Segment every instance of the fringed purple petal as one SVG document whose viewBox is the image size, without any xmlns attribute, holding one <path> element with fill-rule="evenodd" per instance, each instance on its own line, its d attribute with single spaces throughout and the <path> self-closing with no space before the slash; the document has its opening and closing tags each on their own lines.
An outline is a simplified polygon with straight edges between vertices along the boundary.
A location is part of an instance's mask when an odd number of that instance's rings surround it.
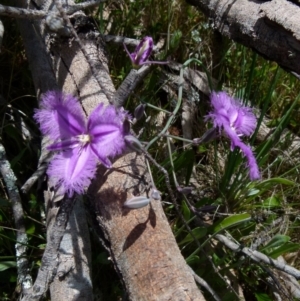
<svg viewBox="0 0 300 301">
<path fill-rule="evenodd" d="M 62 139 L 81 134 L 85 132 L 85 122 L 84 113 L 80 104 L 77 99 L 70 95 L 66 95 L 61 92 L 57 91 L 50 91 L 43 95 L 41 103 L 41 109 L 36 110 L 34 117 L 36 121 L 40 124 L 40 129 L 43 134 L 49 136 L 51 140 Z"/>
<path fill-rule="evenodd" d="M 256 159 L 251 149 L 248 145 L 244 144 L 237 135 L 235 131 L 230 128 L 231 127 L 226 126 L 224 129 L 225 132 L 230 139 L 232 143 L 231 146 L 232 148 L 237 147 L 239 147 L 247 159 L 248 163 L 247 167 L 249 168 L 249 175 L 251 180 L 257 180 L 261 178 L 261 177 L 257 163 Z"/>
<path fill-rule="evenodd" d="M 95 175 L 97 163 L 96 160 L 89 147 L 85 147 L 83 148 L 77 148 L 68 150 L 55 155 L 50 164 L 47 173 L 49 175 L 51 183 L 58 188 L 59 193 L 67 193 L 70 198 L 74 193 L 82 194 L 86 188 L 90 185 L 91 180 Z"/>
<path fill-rule="evenodd" d="M 94 153 L 99 159 L 103 163 L 107 166 L 106 162 L 108 157 L 113 157 L 121 153 L 125 147 L 124 137 L 126 133 L 124 133 L 124 122 L 129 115 L 123 110 L 118 110 L 113 106 L 108 106 L 104 109 L 103 105 L 99 105 L 91 114 L 88 121 L 88 131 L 92 138 L 91 143 L 91 147 Z"/>
<path fill-rule="evenodd" d="M 257 121 L 256 117 L 253 113 L 251 109 L 246 107 L 240 107 L 238 111 L 238 115 L 236 119 L 234 124 L 234 128 L 237 129 L 238 133 L 246 136 L 250 136 L 254 131 L 256 127 Z"/>
<path fill-rule="evenodd" d="M 95 144 L 91 144 L 90 147 L 94 154 L 103 165 L 107 168 L 111 168 L 112 166 L 112 164 L 110 160 L 109 160 L 107 155 L 105 151 L 102 150 L 104 149 L 100 147 L 96 147 L 98 146 L 97 144 L 95 148 Z M 105 146 L 104 147 L 105 149 Z"/>
<path fill-rule="evenodd" d="M 213 119 L 214 127 L 219 128 L 220 132 L 222 127 L 229 126 L 235 130 L 238 135 L 243 135 L 250 136 L 254 131 L 256 127 L 256 118 L 251 109 L 242 105 L 238 100 L 234 99 L 229 96 L 224 92 L 213 92 L 211 95 L 211 102 L 213 109 L 206 117 L 206 119 Z"/>
<path fill-rule="evenodd" d="M 80 146 L 80 142 L 75 138 L 70 138 L 72 139 L 65 140 L 55 143 L 52 144 L 47 147 L 48 150 L 52 151 L 67 150 L 65 149 L 75 148 Z"/>
</svg>

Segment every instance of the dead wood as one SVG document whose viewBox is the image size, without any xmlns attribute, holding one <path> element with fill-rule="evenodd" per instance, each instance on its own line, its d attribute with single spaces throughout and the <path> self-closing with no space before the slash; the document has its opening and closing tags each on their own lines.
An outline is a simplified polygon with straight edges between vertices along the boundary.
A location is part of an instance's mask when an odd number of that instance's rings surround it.
<svg viewBox="0 0 300 301">
<path fill-rule="evenodd" d="M 188 0 L 186 1 L 203 11 L 212 23 L 212 27 L 218 31 L 223 35 L 235 41 L 253 49 L 268 59 L 275 61 L 281 66 L 299 77 L 300 73 L 300 4 L 285 0 L 260 1 L 256 0 L 228 0 Z"/>
</svg>

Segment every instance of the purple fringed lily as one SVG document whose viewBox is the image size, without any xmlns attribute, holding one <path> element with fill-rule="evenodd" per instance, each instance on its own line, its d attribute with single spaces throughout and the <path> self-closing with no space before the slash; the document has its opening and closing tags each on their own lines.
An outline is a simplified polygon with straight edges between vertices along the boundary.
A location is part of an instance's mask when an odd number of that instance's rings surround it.
<svg viewBox="0 0 300 301">
<path fill-rule="evenodd" d="M 123 110 L 116 110 L 114 106 L 109 106 L 105 107 L 101 103 L 90 115 L 87 122 L 82 108 L 76 97 L 56 91 L 50 91 L 43 95 L 41 103 L 41 109 L 36 110 L 34 117 L 36 121 L 40 124 L 40 129 L 43 135 L 47 135 L 54 143 L 47 147 L 52 151 L 60 151 L 53 158 L 50 163 L 47 173 L 52 184 L 57 187 L 60 193 L 67 193 L 70 198 L 75 193 L 81 194 L 95 176 L 97 164 L 98 160 L 107 167 L 111 167 L 111 163 L 108 157 L 112 157 L 121 153 L 125 147 L 125 142 L 124 137 L 128 132 L 128 128 L 125 121 L 129 115 Z"/>
<path fill-rule="evenodd" d="M 149 61 L 148 59 L 151 54 L 153 50 L 153 41 L 152 37 L 145 36 L 138 45 L 133 53 L 130 53 L 125 44 L 123 44 L 126 51 L 134 67 L 137 68 L 142 65 L 147 64 L 167 64 L 168 62 L 153 61 Z"/>
<path fill-rule="evenodd" d="M 239 147 L 247 159 L 248 161 L 249 174 L 252 181 L 260 178 L 260 174 L 256 159 L 250 147 L 242 142 L 240 138 L 242 136 L 250 136 L 255 130 L 257 121 L 255 116 L 250 108 L 244 106 L 237 100 L 230 97 L 224 92 L 212 92 L 211 97 L 212 110 L 206 117 L 206 119 L 213 119 L 214 128 L 219 129 L 219 131 L 223 130 L 223 132 L 231 141 L 231 147 L 232 151 L 235 147 Z"/>
</svg>

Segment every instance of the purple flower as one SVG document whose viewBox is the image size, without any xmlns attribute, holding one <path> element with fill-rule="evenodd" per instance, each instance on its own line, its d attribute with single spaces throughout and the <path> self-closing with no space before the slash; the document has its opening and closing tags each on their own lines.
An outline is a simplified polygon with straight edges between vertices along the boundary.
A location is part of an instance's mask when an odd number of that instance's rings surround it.
<svg viewBox="0 0 300 301">
<path fill-rule="evenodd" d="M 53 158 L 50 163 L 47 173 L 52 184 L 57 187 L 60 193 L 67 193 L 70 198 L 75 192 L 81 194 L 95 176 L 98 160 L 107 167 L 111 167 L 111 163 L 108 157 L 112 157 L 118 155 L 124 150 L 125 146 L 124 136 L 128 133 L 128 128 L 125 121 L 129 115 L 123 110 L 116 110 L 114 106 L 107 106 L 105 109 L 102 103 L 90 114 L 87 123 L 82 107 L 75 97 L 56 91 L 50 91 L 43 95 L 41 103 L 42 108 L 36 111 L 34 117 L 36 121 L 40 124 L 40 129 L 43 135 L 47 135 L 54 142 L 47 149 L 54 151 L 59 151 Z"/>
<path fill-rule="evenodd" d="M 231 150 L 238 146 L 244 154 L 248 161 L 248 165 L 250 177 L 251 180 L 260 179 L 260 174 L 256 159 L 250 147 L 242 142 L 240 138 L 242 136 L 250 136 L 254 131 L 256 127 L 256 118 L 251 109 L 242 105 L 239 100 L 234 99 L 230 97 L 224 92 L 212 92 L 211 97 L 212 110 L 206 117 L 206 119 L 212 119 L 215 128 L 218 128 L 221 133 L 222 129 L 225 134 L 231 141 Z"/>
<path fill-rule="evenodd" d="M 145 36 L 138 45 L 133 53 L 130 53 L 127 48 L 125 44 L 123 44 L 126 51 L 134 67 L 137 67 L 146 64 L 167 64 L 168 62 L 153 61 L 149 61 L 148 59 L 153 49 L 153 41 L 152 37 Z"/>
</svg>

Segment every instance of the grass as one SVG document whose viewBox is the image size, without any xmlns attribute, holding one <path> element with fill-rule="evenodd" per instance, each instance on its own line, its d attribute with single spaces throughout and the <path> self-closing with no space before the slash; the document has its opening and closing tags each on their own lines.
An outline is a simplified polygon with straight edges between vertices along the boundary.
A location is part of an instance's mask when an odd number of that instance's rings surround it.
<svg viewBox="0 0 300 301">
<path fill-rule="evenodd" d="M 180 205 L 183 215 L 197 239 L 197 245 L 178 216 L 168 196 L 163 176 L 154 168 L 153 172 L 158 189 L 163 192 L 164 207 L 180 248 L 189 265 L 214 288 L 220 292 L 223 300 L 238 300 L 237 286 L 243 288 L 247 300 L 272 300 L 273 296 L 267 279 L 273 271 L 261 265 L 255 265 L 240 254 L 235 254 L 211 238 L 218 230 L 229 235 L 246 246 L 251 246 L 260 236 L 266 239 L 257 249 L 267 254 L 283 254 L 296 268 L 300 268 L 300 264 L 293 254 L 298 252 L 300 239 L 297 234 L 299 226 L 299 168 L 298 149 L 288 154 L 288 147 L 299 132 L 299 104 L 300 82 L 294 77 L 278 67 L 276 63 L 268 61 L 244 47 L 222 37 L 211 29 L 206 18 L 182 0 L 174 1 L 162 1 L 156 0 L 134 1 L 126 0 L 101 4 L 94 15 L 95 23 L 103 34 L 122 35 L 132 38 L 140 38 L 146 35 L 152 36 L 155 41 L 164 40 L 164 47 L 156 59 L 168 58 L 173 61 L 187 64 L 189 68 L 207 73 L 210 78 L 217 80 L 217 89 L 227 91 L 255 108 L 258 119 L 257 130 L 248 142 L 252 145 L 262 172 L 262 181 L 250 182 L 244 160 L 238 151 L 231 152 L 228 141 L 222 138 L 205 145 L 184 148 L 181 141 L 171 140 L 171 158 L 168 153 L 166 139 L 158 139 L 149 150 L 154 158 L 166 168 L 171 176 L 173 171 L 180 185 L 197 187 L 188 197 L 177 193 L 177 201 Z M 4 99 L 0 109 L 2 142 L 5 146 L 10 161 L 19 180 L 22 184 L 35 169 L 38 156 L 38 131 L 31 117 L 36 103 L 34 90 L 18 31 L 13 23 L 5 22 L 7 33 L 4 40 L 0 60 L 1 71 L 0 90 Z M 0 284 L 1 300 L 8 300 L 15 290 L 16 270 L 12 268 L 1 271 L 1 263 L 6 261 L 6 256 L 14 256 L 14 232 L 4 227 L 14 228 L 5 190 L 3 185 L 0 196 L 0 271 L 2 275 Z M 162 74 L 167 71 L 175 76 L 175 71 L 161 66 L 153 69 L 142 85 L 127 101 L 126 108 L 132 112 L 141 101 L 172 112 L 178 102 L 177 95 L 168 93 L 163 88 Z M 93 282 L 100 284 L 104 300 L 117 300 L 124 293 L 110 264 L 105 261 L 105 252 L 94 241 L 93 256 L 94 269 Z M 109 45 L 110 71 L 117 88 L 131 69 L 130 60 L 121 46 Z M 136 130 L 144 129 L 141 140 L 149 141 L 157 136 L 165 125 L 168 116 L 148 106 L 145 113 L 152 118 L 147 122 L 144 118 L 135 125 Z M 200 101 L 195 104 L 197 112 L 193 127 L 194 137 L 199 137 L 211 126 L 203 121 L 209 107 L 208 97 L 200 93 Z M 42 204 L 34 187 L 30 197 L 22 195 L 26 215 L 43 222 Z M 30 218 L 26 218 L 28 229 L 32 236 L 30 241 L 31 245 L 44 244 L 44 230 Z M 170 130 L 174 136 L 182 135 L 180 110 L 172 119 Z M 29 139 L 20 134 L 19 125 L 22 119 L 33 138 Z M 37 249 L 30 248 L 34 268 L 36 268 L 41 254 Z M 262 139 L 260 129 L 263 125 L 271 133 Z M 96 267 L 104 268 L 109 277 L 99 274 Z M 275 238 L 279 238 L 276 246 L 267 246 Z M 196 215 L 189 205 L 193 205 L 201 215 Z M 223 280 L 232 279 L 230 286 Z M 271 227 L 279 218 L 282 222 Z M 170 158 L 174 164 L 173 170 Z M 209 301 L 210 296 L 205 293 Z"/>
</svg>

